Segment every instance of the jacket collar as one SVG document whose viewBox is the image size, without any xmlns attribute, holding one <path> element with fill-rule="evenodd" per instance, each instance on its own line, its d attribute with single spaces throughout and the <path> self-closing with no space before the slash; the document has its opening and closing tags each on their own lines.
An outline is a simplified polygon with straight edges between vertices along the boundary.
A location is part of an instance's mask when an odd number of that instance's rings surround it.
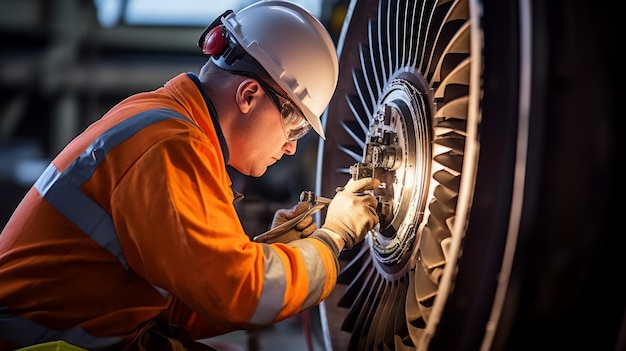
<svg viewBox="0 0 626 351">
<path fill-rule="evenodd" d="M 198 77 L 193 73 L 190 72 L 186 73 L 182 73 L 168 81 L 164 86 L 176 101 L 187 110 L 190 118 L 208 135 L 214 131 L 220 146 L 225 163 L 228 164 L 229 158 L 229 152 L 227 144 L 220 126 L 216 110 L 213 104 L 205 93 L 201 83 Z"/>
</svg>

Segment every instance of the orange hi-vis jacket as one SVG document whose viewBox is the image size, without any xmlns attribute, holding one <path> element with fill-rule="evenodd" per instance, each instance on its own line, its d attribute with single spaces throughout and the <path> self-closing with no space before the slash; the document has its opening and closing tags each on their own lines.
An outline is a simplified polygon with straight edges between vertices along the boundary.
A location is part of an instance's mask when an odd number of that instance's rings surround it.
<svg viewBox="0 0 626 351">
<path fill-rule="evenodd" d="M 186 328 L 194 339 L 211 337 L 238 329 L 248 329 L 281 321 L 317 304 L 327 297 L 335 286 L 338 271 L 337 248 L 322 232 L 288 244 L 255 243 L 244 231 L 234 206 L 235 196 L 227 170 L 228 150 L 220 129 L 215 111 L 194 74 L 182 73 L 157 90 L 131 96 L 118 104 L 71 142 L 51 163 L 21 202 L 0 235 L 0 350 L 9 350 L 54 340 L 62 340 L 90 350 L 131 349 L 141 333 L 159 322 Z"/>
</svg>

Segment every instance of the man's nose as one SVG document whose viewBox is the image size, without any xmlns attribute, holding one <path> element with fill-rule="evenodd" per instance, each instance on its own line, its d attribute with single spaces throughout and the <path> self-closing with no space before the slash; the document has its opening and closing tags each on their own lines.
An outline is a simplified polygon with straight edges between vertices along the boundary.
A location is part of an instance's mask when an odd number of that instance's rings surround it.
<svg viewBox="0 0 626 351">
<path fill-rule="evenodd" d="M 296 153 L 297 147 L 297 140 L 292 140 L 294 141 L 287 141 L 284 146 L 283 149 L 284 149 L 284 153 L 288 155 L 293 155 Z"/>
</svg>

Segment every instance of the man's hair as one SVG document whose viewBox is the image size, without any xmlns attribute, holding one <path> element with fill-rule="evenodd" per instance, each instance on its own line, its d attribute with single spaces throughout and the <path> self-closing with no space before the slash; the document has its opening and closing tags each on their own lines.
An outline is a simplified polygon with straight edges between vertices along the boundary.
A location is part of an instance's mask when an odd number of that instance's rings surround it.
<svg viewBox="0 0 626 351">
<path fill-rule="evenodd" d="M 224 85 L 229 83 L 238 78 L 238 76 L 226 70 L 222 69 L 216 65 L 213 61 L 209 59 L 202 67 L 199 74 L 199 77 L 202 82 L 210 82 L 212 84 Z"/>
<path fill-rule="evenodd" d="M 199 74 L 200 81 L 204 84 L 208 83 L 212 84 L 225 85 L 230 83 L 234 80 L 241 80 L 247 78 L 252 78 L 258 80 L 263 79 L 263 81 L 276 91 L 280 92 L 285 96 L 286 94 L 280 86 L 270 78 L 265 79 L 259 77 L 255 77 L 244 73 L 240 74 L 235 72 L 231 72 L 218 66 L 210 59 L 202 67 Z"/>
</svg>

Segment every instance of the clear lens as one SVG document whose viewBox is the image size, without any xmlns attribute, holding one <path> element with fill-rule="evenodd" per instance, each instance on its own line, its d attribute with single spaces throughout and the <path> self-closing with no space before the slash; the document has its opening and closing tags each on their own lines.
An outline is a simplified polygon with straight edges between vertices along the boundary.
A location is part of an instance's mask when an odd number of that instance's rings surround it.
<svg viewBox="0 0 626 351">
<path fill-rule="evenodd" d="M 253 78 L 258 81 L 262 88 L 274 103 L 280 112 L 282 125 L 286 136 L 289 141 L 295 141 L 305 136 L 309 132 L 312 127 L 306 118 L 294 104 L 288 99 L 279 94 L 262 79 L 256 76 L 254 73 L 241 71 L 229 71 L 232 73 L 241 75 Z"/>
<path fill-rule="evenodd" d="M 296 109 L 290 101 L 277 94 L 281 106 L 280 111 L 282 118 L 282 125 L 288 140 L 293 141 L 303 137 L 311 130 L 311 126 L 307 119 Z"/>
</svg>

